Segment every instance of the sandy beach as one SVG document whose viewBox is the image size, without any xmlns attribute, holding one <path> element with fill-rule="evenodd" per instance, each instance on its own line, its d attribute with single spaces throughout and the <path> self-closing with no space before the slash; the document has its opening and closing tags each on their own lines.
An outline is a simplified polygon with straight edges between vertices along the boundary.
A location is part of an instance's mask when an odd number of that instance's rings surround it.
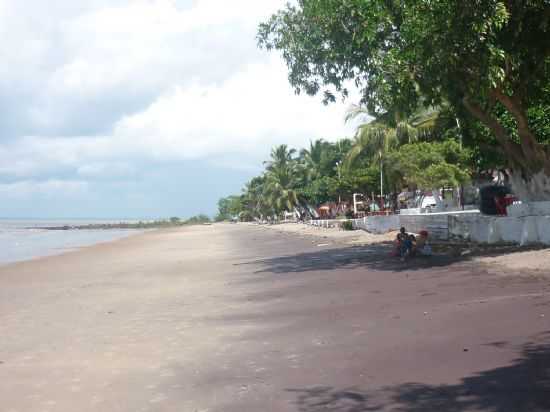
<svg viewBox="0 0 550 412">
<path fill-rule="evenodd" d="M 249 225 L 218 224 L 155 231 L 57 256 L 0 266 L 0 409 L 12 412 L 128 411 L 231 412 L 294 411 L 298 412 L 421 411 L 550 411 L 550 279 L 529 268 L 508 266 L 496 272 L 475 261 L 454 261 L 443 257 L 405 265 L 388 257 L 388 244 L 343 238 L 361 233 L 316 238 Z"/>
<path fill-rule="evenodd" d="M 263 225 L 260 227 L 267 229 L 287 233 L 291 233 L 303 237 L 326 239 L 339 244 L 358 245 L 366 245 L 384 242 L 390 242 L 395 239 L 397 232 L 389 232 L 385 234 L 372 234 L 362 230 L 346 231 L 339 228 L 325 228 L 317 227 L 302 223 L 284 223 L 272 225 Z"/>
</svg>

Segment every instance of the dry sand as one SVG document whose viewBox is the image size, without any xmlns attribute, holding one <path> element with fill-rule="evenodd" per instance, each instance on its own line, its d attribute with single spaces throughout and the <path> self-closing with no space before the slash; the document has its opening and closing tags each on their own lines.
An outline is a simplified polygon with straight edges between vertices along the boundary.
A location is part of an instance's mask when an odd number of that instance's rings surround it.
<svg viewBox="0 0 550 412">
<path fill-rule="evenodd" d="M 317 240 L 253 226 L 221 224 L 152 232 L 62 255 L 0 267 L 0 410 L 8 412 L 250 412 L 468 411 L 513 412 L 550 411 L 550 280 L 511 271 L 506 278 L 489 272 L 478 264 L 437 259 L 404 265 L 388 257 L 388 245 L 348 246 L 333 242 L 321 247 Z"/>
<path fill-rule="evenodd" d="M 372 234 L 362 230 L 347 231 L 337 228 L 322 228 L 300 223 L 285 223 L 273 225 L 263 225 L 260 227 L 277 231 L 297 234 L 301 236 L 322 239 L 342 244 L 357 245 L 366 245 L 384 242 L 390 242 L 395 239 L 397 232 L 391 232 L 384 234 Z"/>
<path fill-rule="evenodd" d="M 500 256 L 480 257 L 476 258 L 477 262 L 490 266 L 497 266 L 504 267 L 511 270 L 525 270 L 536 271 L 543 275 L 550 276 L 550 249 L 542 249 L 544 250 L 522 251 L 499 255 Z"/>
</svg>

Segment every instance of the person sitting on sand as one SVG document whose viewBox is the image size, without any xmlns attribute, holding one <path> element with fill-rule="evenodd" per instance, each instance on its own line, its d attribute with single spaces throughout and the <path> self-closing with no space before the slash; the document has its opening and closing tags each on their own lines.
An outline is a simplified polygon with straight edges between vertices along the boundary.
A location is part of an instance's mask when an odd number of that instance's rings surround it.
<svg viewBox="0 0 550 412">
<path fill-rule="evenodd" d="M 416 239 L 414 235 L 410 234 L 405 234 L 403 237 L 402 245 L 401 250 L 401 260 L 404 260 L 403 261 L 407 258 L 414 256 L 416 244 Z"/>
<path fill-rule="evenodd" d="M 412 239 L 411 239 L 409 234 L 405 233 L 401 232 L 403 233 L 400 233 L 401 237 L 401 241 L 400 254 L 401 260 L 405 260 L 405 258 L 409 256 L 412 249 L 413 245 Z"/>
<path fill-rule="evenodd" d="M 429 256 L 432 254 L 432 250 L 430 245 L 428 243 L 428 232 L 424 230 L 420 232 L 420 233 L 416 243 L 416 250 L 420 255 L 425 256 Z"/>
<path fill-rule="evenodd" d="M 391 253 L 391 256 L 398 257 L 396 256 L 400 256 L 401 246 L 401 235 L 402 234 L 398 233 L 394 241 L 394 247 Z"/>
<path fill-rule="evenodd" d="M 400 256 L 402 255 L 402 251 L 403 243 L 407 236 L 407 235 L 406 231 L 404 227 L 402 227 L 397 235 L 395 240 L 394 243 L 394 248 L 391 254 L 393 256 Z"/>
</svg>

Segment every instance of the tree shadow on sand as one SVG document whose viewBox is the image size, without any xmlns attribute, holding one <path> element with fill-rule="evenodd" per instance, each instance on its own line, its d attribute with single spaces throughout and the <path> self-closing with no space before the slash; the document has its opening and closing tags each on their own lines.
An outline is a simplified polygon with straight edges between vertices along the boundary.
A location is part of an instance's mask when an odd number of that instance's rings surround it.
<svg viewBox="0 0 550 412">
<path fill-rule="evenodd" d="M 393 245 L 389 244 L 378 244 L 365 247 L 361 246 L 321 249 L 315 251 L 258 260 L 239 264 L 243 265 L 254 264 L 263 267 L 254 273 L 271 273 L 280 274 L 343 269 L 366 268 L 383 271 L 391 271 L 395 272 L 420 270 L 428 268 L 443 267 L 466 259 L 462 258 L 442 255 L 427 257 L 416 257 L 403 262 L 398 258 L 391 255 Z"/>
<path fill-rule="evenodd" d="M 535 412 L 550 411 L 550 344 L 529 344 L 524 347 L 521 357 L 508 366 L 492 369 L 463 379 L 458 385 L 431 385 L 412 383 L 370 391 L 361 390 L 357 388 L 337 389 L 329 387 L 318 387 L 303 389 L 287 389 L 297 395 L 296 403 L 299 412 L 354 412 L 377 411 L 410 412 L 452 412 L 475 411 L 508 412 Z M 547 332 L 546 337 L 550 337 Z"/>
</svg>

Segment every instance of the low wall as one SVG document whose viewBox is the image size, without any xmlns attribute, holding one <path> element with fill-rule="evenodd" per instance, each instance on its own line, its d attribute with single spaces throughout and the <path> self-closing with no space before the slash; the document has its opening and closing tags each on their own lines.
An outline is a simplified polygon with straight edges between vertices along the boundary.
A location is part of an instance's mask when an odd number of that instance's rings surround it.
<svg viewBox="0 0 550 412">
<path fill-rule="evenodd" d="M 371 216 L 359 219 L 353 219 L 349 220 L 345 219 L 339 220 L 335 219 L 325 220 L 311 220 L 309 223 L 313 226 L 323 228 L 340 228 L 344 222 L 351 221 L 354 229 L 359 229 L 368 231 L 368 232 L 381 234 L 389 232 L 389 231 L 398 230 L 400 226 L 399 217 L 398 215 L 389 215 L 387 216 Z"/>
<path fill-rule="evenodd" d="M 462 216 L 454 216 L 450 217 L 450 233 L 452 238 L 457 238 L 478 243 L 486 243 L 490 244 L 499 243 L 513 243 L 522 245 L 539 243 L 543 244 L 550 245 L 550 216 L 499 217 L 482 215 L 468 217 Z"/>
<path fill-rule="evenodd" d="M 400 226 L 399 215 L 390 215 L 386 216 L 370 216 L 360 219 L 356 219 L 352 221 L 354 229 L 360 229 L 365 230 L 371 233 L 383 234 L 391 231 L 398 230 Z"/>
<path fill-rule="evenodd" d="M 399 223 L 400 227 L 405 227 L 408 232 L 417 233 L 423 230 L 427 230 L 431 237 L 436 239 L 445 240 L 449 239 L 449 214 L 440 213 L 442 214 L 401 215 L 399 215 Z"/>
<path fill-rule="evenodd" d="M 431 238 L 441 240 L 449 240 L 456 239 L 486 244 L 511 243 L 523 245 L 532 244 L 543 244 L 550 245 L 550 216 L 532 216 L 512 217 L 490 216 L 477 213 L 450 213 L 446 214 L 404 215 L 400 217 L 400 224 L 410 232 L 417 233 L 422 230 L 428 230 Z"/>
<path fill-rule="evenodd" d="M 330 219 L 328 220 L 311 220 L 310 223 L 313 226 L 323 228 L 338 228 L 342 227 L 343 222 L 347 221 L 346 220 L 342 220 Z"/>
<path fill-rule="evenodd" d="M 351 220 L 354 228 L 365 230 L 371 233 L 384 233 L 404 227 L 408 232 L 417 233 L 423 230 L 428 231 L 431 239 L 442 240 L 451 240 L 455 239 L 487 244 L 504 243 L 513 243 L 522 245 L 531 244 L 541 244 L 550 245 L 550 216 L 538 216 L 502 217 L 483 215 L 478 212 L 451 212 L 414 215 L 369 216 L 361 219 Z M 314 226 L 327 228 L 341 227 L 346 220 L 314 220 L 310 222 Z"/>
</svg>

